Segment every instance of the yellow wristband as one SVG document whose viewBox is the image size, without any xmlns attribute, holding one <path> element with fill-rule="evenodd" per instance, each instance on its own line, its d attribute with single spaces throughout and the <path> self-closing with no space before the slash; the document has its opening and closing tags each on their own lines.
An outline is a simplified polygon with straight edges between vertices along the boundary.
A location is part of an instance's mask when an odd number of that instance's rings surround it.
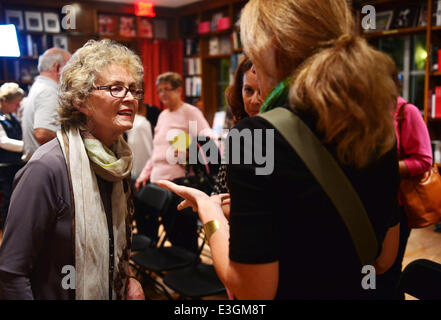
<svg viewBox="0 0 441 320">
<path fill-rule="evenodd" d="M 220 225 L 218 220 L 212 220 L 208 222 L 203 226 L 203 227 L 205 234 L 206 239 L 207 241 L 211 238 L 212 234 L 216 232 L 219 229 Z"/>
</svg>

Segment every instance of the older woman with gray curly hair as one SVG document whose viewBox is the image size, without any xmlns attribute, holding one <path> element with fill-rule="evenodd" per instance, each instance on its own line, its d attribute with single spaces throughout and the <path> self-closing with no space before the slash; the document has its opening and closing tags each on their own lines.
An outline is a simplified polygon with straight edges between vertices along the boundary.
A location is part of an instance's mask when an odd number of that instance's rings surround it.
<svg viewBox="0 0 441 320">
<path fill-rule="evenodd" d="M 122 137 L 123 132 L 131 128 L 143 91 L 140 87 L 143 75 L 143 68 L 138 56 L 124 46 L 107 40 L 97 41 L 91 40 L 76 52 L 63 70 L 60 84 L 59 97 L 62 128 L 54 139 L 41 147 L 23 169 L 17 174 L 9 212 L 9 216 L 0 250 L 0 299 L 144 299 L 142 286 L 131 276 L 128 263 L 131 239 L 131 219 L 133 211 L 130 183 L 132 156 L 130 149 Z"/>
</svg>

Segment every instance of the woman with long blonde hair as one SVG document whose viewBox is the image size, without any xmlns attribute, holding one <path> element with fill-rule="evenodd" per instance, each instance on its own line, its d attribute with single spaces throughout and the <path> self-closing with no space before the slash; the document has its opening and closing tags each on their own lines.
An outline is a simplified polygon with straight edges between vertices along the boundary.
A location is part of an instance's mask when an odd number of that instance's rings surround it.
<svg viewBox="0 0 441 320">
<path fill-rule="evenodd" d="M 398 171 L 392 112 L 397 94 L 394 84 L 387 72 L 390 66 L 385 56 L 368 45 L 365 40 L 354 34 L 353 18 L 345 0 L 249 0 L 241 15 L 241 37 L 245 51 L 253 62 L 262 96 L 266 98 L 260 110 L 264 115 L 267 111 L 281 107 L 296 115 L 313 133 L 336 161 L 360 199 L 378 244 L 377 254 L 372 263 L 377 275 L 383 273 L 392 265 L 396 255 L 398 240 L 399 219 L 397 207 Z M 332 202 L 298 154 L 277 129 L 265 119 L 258 116 L 245 119 L 235 127 L 240 130 L 252 130 L 253 140 L 244 144 L 245 150 L 251 145 L 256 146 L 258 130 L 274 131 L 274 140 L 262 145 L 263 154 L 274 155 L 274 170 L 267 175 L 257 175 L 255 170 L 262 166 L 257 158 L 251 163 L 231 164 L 227 166 L 227 180 L 231 198 L 230 221 L 225 218 L 219 204 L 197 191 L 165 182 L 161 184 L 187 199 L 179 207 L 193 206 L 204 224 L 217 274 L 232 294 L 239 299 L 362 299 L 380 298 L 379 292 L 363 285 L 364 269 L 358 258 L 349 231 Z M 316 153 L 317 161 L 326 161 Z M 241 148 L 241 160 L 245 151 Z"/>
</svg>

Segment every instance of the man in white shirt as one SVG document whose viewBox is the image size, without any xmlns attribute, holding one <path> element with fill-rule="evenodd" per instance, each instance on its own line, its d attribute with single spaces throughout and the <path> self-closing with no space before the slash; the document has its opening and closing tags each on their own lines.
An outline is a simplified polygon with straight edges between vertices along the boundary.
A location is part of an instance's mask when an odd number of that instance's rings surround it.
<svg viewBox="0 0 441 320">
<path fill-rule="evenodd" d="M 31 88 L 25 103 L 24 108 L 22 122 L 24 149 L 23 160 L 28 161 L 39 146 L 55 138 L 56 132 L 60 127 L 58 120 L 57 110 L 58 106 L 58 98 L 57 94 L 59 81 L 62 69 L 69 59 L 71 55 L 67 51 L 57 48 L 51 48 L 46 51 L 39 58 L 38 69 L 40 73 Z"/>
</svg>

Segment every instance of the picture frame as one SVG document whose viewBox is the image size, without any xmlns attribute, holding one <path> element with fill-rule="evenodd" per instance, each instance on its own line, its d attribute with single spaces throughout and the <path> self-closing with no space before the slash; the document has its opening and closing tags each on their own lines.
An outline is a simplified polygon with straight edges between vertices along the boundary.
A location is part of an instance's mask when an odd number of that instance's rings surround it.
<svg viewBox="0 0 441 320">
<path fill-rule="evenodd" d="M 374 32 L 380 32 L 389 30 L 394 14 L 393 10 L 387 10 L 389 11 L 378 12 L 376 15 L 376 29 L 372 30 Z"/>
<path fill-rule="evenodd" d="M 57 13 L 49 12 L 44 12 L 43 15 L 44 28 L 45 32 L 52 33 L 59 33 L 60 31 L 60 24 L 59 17 Z"/>
<path fill-rule="evenodd" d="M 392 24 L 390 28 L 393 29 L 398 29 L 415 27 L 417 25 L 417 21 L 419 16 L 418 11 L 419 11 L 417 6 L 408 6 L 410 7 L 405 7 L 396 9 L 394 13 L 394 16 Z"/>
<path fill-rule="evenodd" d="M 5 10 L 5 20 L 7 24 L 13 24 L 16 26 L 17 30 L 21 30 L 20 31 L 24 30 L 24 24 L 22 11 L 18 10 Z"/>
<path fill-rule="evenodd" d="M 54 35 L 53 38 L 53 45 L 54 47 L 62 49 L 66 51 L 69 51 L 68 44 L 68 40 L 67 36 L 59 35 Z"/>
<path fill-rule="evenodd" d="M 100 13 L 98 20 L 99 30 L 99 34 L 102 35 L 107 35 L 111 36 L 115 34 L 115 30 L 116 22 L 115 24 L 116 17 L 111 15 L 101 14 Z"/>
<path fill-rule="evenodd" d="M 43 30 L 43 25 L 41 12 L 27 11 L 25 11 L 25 18 L 26 30 L 29 31 L 33 31 L 42 32 Z"/>
<path fill-rule="evenodd" d="M 138 24 L 138 36 L 142 38 L 151 39 L 155 38 L 154 37 L 154 34 L 153 23 L 152 19 L 145 17 L 139 17 Z"/>
<path fill-rule="evenodd" d="M 133 16 L 121 16 L 119 20 L 119 35 L 125 37 L 136 37 L 136 28 L 135 17 Z"/>
</svg>

